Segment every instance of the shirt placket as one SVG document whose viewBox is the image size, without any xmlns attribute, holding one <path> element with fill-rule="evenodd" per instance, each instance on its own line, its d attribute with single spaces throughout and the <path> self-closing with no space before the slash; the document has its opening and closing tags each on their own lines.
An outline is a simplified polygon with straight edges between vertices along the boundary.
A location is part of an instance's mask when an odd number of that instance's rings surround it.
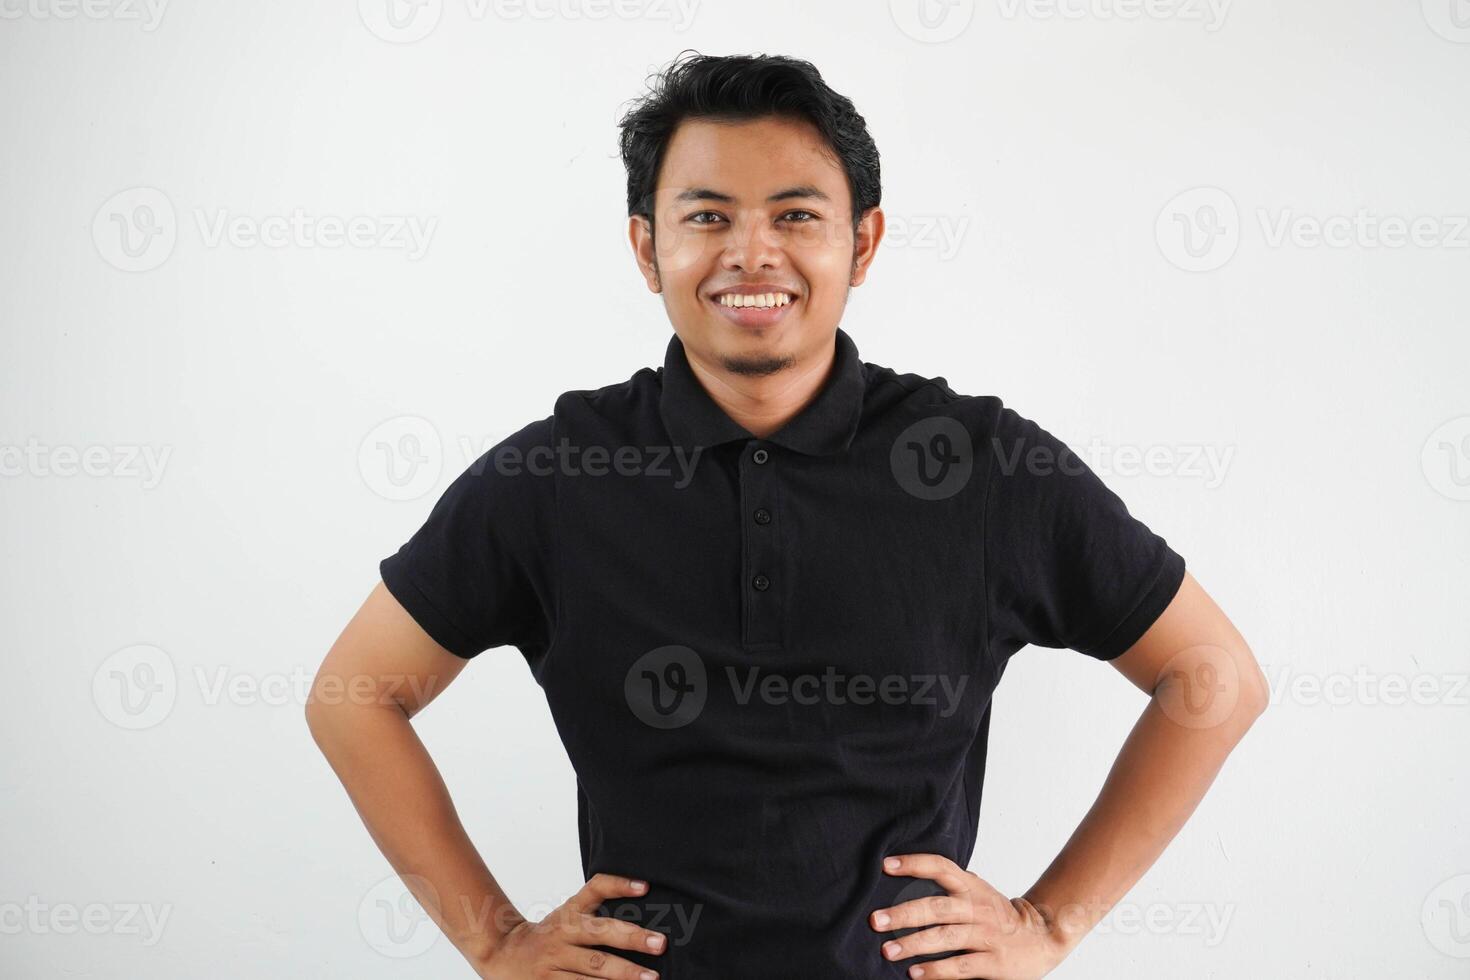
<svg viewBox="0 0 1470 980">
<path fill-rule="evenodd" d="M 781 645 L 781 596 L 788 584 L 781 580 L 780 527 L 776 503 L 779 462 L 777 454 L 766 444 L 752 439 L 745 447 L 740 456 L 740 488 L 743 567 L 741 577 L 743 624 L 742 644 L 747 648 L 773 648 Z"/>
</svg>

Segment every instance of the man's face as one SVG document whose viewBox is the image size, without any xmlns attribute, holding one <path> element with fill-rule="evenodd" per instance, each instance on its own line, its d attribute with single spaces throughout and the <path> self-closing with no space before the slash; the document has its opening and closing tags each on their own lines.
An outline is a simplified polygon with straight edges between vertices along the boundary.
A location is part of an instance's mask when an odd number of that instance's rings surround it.
<svg viewBox="0 0 1470 980">
<path fill-rule="evenodd" d="M 850 193 L 843 168 L 808 122 L 769 116 L 746 122 L 687 120 L 678 127 L 666 150 L 653 205 L 655 228 L 651 237 L 642 218 L 630 218 L 630 237 L 650 288 L 662 295 L 671 323 L 689 353 L 707 364 L 738 375 L 770 375 L 829 348 L 851 287 L 862 282 L 882 232 L 882 213 L 872 208 L 854 235 Z"/>
</svg>

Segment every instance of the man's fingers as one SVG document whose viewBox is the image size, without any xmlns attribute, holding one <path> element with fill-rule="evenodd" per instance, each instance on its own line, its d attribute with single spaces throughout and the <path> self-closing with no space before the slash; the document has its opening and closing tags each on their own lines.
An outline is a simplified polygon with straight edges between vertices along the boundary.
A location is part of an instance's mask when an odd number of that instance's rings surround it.
<svg viewBox="0 0 1470 980">
<path fill-rule="evenodd" d="M 568 980 L 577 975 L 606 980 L 643 980 L 656 973 L 620 957 L 602 951 L 580 947 L 569 947 L 566 955 L 558 966 L 558 980 L 566 973 Z"/>
<path fill-rule="evenodd" d="M 661 955 L 667 945 L 667 938 L 664 934 L 612 916 L 582 914 L 568 922 L 562 937 L 572 943 L 589 946 L 607 946 Z"/>
<path fill-rule="evenodd" d="M 972 943 L 971 929 L 964 924 L 944 924 L 883 943 L 883 955 L 890 960 L 899 960 L 922 954 L 968 950 Z"/>
<path fill-rule="evenodd" d="M 600 873 L 591 877 L 578 892 L 569 899 L 566 905 L 580 912 L 589 913 L 598 907 L 603 901 L 619 897 L 644 895 L 647 890 L 647 883 L 642 881 L 622 876 Z"/>
<path fill-rule="evenodd" d="M 998 966 L 998 960 L 994 953 L 973 952 L 963 955 L 925 962 L 923 966 L 923 980 L 973 980 L 993 977 Z"/>
<path fill-rule="evenodd" d="M 952 894 L 966 893 L 975 880 L 975 876 L 948 858 L 941 855 L 922 853 L 890 856 L 884 860 L 884 871 L 891 875 L 919 877 L 935 881 Z"/>
<path fill-rule="evenodd" d="M 891 908 L 875 910 L 870 917 L 871 926 L 880 931 L 953 923 L 967 923 L 972 921 L 970 902 L 967 898 L 946 895 L 926 897 L 905 902 Z"/>
</svg>

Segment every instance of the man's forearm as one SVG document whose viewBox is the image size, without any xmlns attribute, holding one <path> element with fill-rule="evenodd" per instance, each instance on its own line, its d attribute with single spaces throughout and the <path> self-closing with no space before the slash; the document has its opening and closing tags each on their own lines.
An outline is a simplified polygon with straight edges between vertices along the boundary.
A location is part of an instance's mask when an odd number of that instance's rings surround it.
<svg viewBox="0 0 1470 980">
<path fill-rule="evenodd" d="M 1209 725 L 1180 724 L 1177 704 L 1189 691 L 1171 690 L 1167 684 L 1158 688 L 1125 742 L 1097 798 L 1061 852 L 1023 897 L 1038 909 L 1067 951 L 1073 948 L 1144 875 L 1195 810 L 1231 751 L 1265 706 L 1260 692 L 1252 685 L 1247 696 L 1233 697 L 1229 711 Z"/>
<path fill-rule="evenodd" d="M 428 914 L 471 963 L 480 964 L 501 937 L 521 917 L 492 876 L 463 828 L 442 778 L 403 710 L 391 705 L 315 705 L 308 713 L 312 735 L 338 776 L 376 844 Z"/>
</svg>

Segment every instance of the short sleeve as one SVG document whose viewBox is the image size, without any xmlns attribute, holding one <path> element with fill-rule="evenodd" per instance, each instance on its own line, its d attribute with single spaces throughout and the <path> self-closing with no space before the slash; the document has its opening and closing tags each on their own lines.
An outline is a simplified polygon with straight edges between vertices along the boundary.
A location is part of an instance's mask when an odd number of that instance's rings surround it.
<svg viewBox="0 0 1470 980">
<path fill-rule="evenodd" d="M 382 559 L 378 568 L 385 586 L 431 638 L 456 655 L 467 659 L 495 646 L 514 645 L 531 658 L 547 647 L 554 610 L 553 560 L 554 554 L 554 478 L 549 466 L 534 466 L 536 447 L 550 448 L 552 417 L 529 424 L 485 452 L 447 487 L 420 528 L 395 553 Z"/>
<path fill-rule="evenodd" d="M 1112 660 L 1133 645 L 1166 608 L 1184 579 L 1185 560 L 1161 537 L 1129 512 L 1122 500 L 1069 447 L 1035 423 L 1001 405 L 993 429 L 985 511 L 985 558 L 990 648 L 1003 659 L 1026 644 L 1073 649 L 1100 660 Z"/>
</svg>

